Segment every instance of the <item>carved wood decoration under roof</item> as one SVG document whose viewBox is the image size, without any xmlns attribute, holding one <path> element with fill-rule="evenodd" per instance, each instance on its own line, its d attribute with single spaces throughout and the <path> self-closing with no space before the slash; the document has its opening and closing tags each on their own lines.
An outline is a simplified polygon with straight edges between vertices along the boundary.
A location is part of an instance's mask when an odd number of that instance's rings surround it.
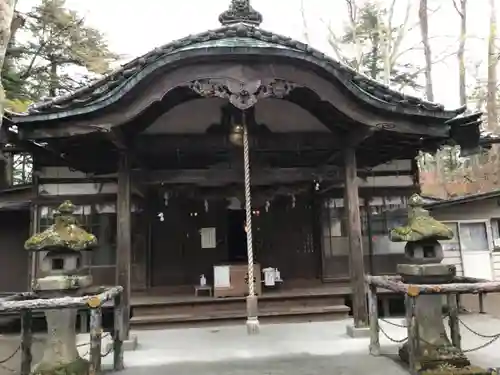
<svg viewBox="0 0 500 375">
<path fill-rule="evenodd" d="M 230 5 L 227 10 L 220 14 L 219 19 L 220 23 L 225 26 L 230 25 L 237 23 L 246 23 L 252 25 L 258 26 L 262 23 L 263 17 L 258 11 L 254 10 L 250 4 L 250 0 L 232 0 Z"/>
<path fill-rule="evenodd" d="M 296 86 L 292 83 L 278 79 L 267 82 L 262 82 L 261 80 L 250 82 L 239 82 L 235 80 L 226 80 L 208 79 L 195 81 L 190 84 L 190 88 L 198 94 L 205 97 L 218 97 L 229 100 L 232 105 L 241 110 L 245 110 L 254 106 L 259 99 L 271 98 L 282 98 L 288 95 Z"/>
</svg>

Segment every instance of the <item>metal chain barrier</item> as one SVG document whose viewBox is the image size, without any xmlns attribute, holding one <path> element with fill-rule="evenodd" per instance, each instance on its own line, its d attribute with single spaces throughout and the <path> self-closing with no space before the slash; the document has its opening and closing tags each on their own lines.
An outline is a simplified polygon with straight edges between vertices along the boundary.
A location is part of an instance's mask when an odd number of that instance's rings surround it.
<svg viewBox="0 0 500 375">
<path fill-rule="evenodd" d="M 113 346 L 111 346 L 111 347 L 107 352 L 103 353 L 101 353 L 101 358 L 103 358 L 110 354 L 113 350 Z M 86 342 L 84 343 L 78 344 L 77 347 L 83 347 L 91 344 L 89 343 L 91 342 Z M 111 334 L 109 333 L 107 333 L 101 337 L 101 340 L 107 337 L 111 336 Z M 84 357 L 89 354 L 89 352 L 88 350 L 85 354 L 84 354 L 80 356 Z"/>
<path fill-rule="evenodd" d="M 402 328 L 406 328 L 408 327 L 404 324 L 400 324 L 392 322 L 382 318 L 379 318 L 379 320 L 385 323 L 396 327 Z"/>
<path fill-rule="evenodd" d="M 406 337 L 400 340 L 390 337 L 385 331 L 379 323 L 379 329 L 382 334 L 388 339 L 392 342 L 397 343 L 404 343 L 406 340 L 407 342 L 408 337 Z M 386 319 L 379 318 L 379 321 L 381 321 L 390 325 L 392 325 L 401 328 L 407 328 L 403 325 L 402 325 L 385 320 Z"/>
<path fill-rule="evenodd" d="M 482 334 L 473 329 L 462 320 L 458 318 L 460 324 L 466 328 L 470 332 L 477 336 L 482 338 L 489 339 L 487 342 L 476 347 L 462 350 L 463 353 L 468 353 L 476 351 L 484 348 L 490 345 L 499 339 L 500 339 L 500 333 L 495 334 L 491 335 Z M 379 324 L 380 331 L 386 338 L 395 343 L 402 343 L 406 341 L 407 337 L 401 340 L 397 340 L 389 336 Z M 379 318 L 380 321 L 393 326 L 400 328 L 407 328 L 406 324 L 400 324 L 386 320 L 386 319 Z M 420 338 L 425 344 L 435 346 L 435 345 L 424 340 Z M 443 321 L 450 317 L 448 315 L 443 315 Z"/>
<path fill-rule="evenodd" d="M 488 335 L 482 334 L 473 329 L 464 322 L 459 318 L 458 319 L 461 325 L 465 327 L 468 331 L 474 334 L 479 337 L 489 339 L 487 342 L 475 348 L 467 349 L 462 351 L 465 353 L 473 352 L 484 348 L 490 345 L 496 341 L 500 338 L 500 333 L 499 333 L 492 335 Z"/>
<path fill-rule="evenodd" d="M 11 355 L 0 361 L 0 368 L 1 368 L 13 373 L 16 373 L 17 371 L 6 366 L 4 364 L 10 360 L 20 351 L 21 347 L 21 345 L 19 345 Z M 101 357 L 103 358 L 109 355 L 113 350 L 113 346 L 111 346 L 109 350 L 104 353 L 101 353 Z M 83 347 L 91 344 L 89 343 L 91 342 L 86 342 L 84 343 L 78 344 L 77 347 Z M 39 338 L 33 338 L 33 342 L 34 341 L 42 342 L 46 340 Z M 110 333 L 106 333 L 106 334 L 102 336 L 102 339 L 112 335 Z M 85 354 L 81 355 L 81 357 L 85 357 L 89 353 L 88 350 Z"/>
<path fill-rule="evenodd" d="M 21 347 L 21 345 L 19 345 L 12 354 L 5 359 L 1 361 L 0 360 L 0 364 L 3 364 L 7 362 L 15 356 L 19 351 Z"/>
<path fill-rule="evenodd" d="M 466 349 L 462 350 L 463 353 L 468 353 L 476 351 L 484 348 L 490 345 L 494 342 L 499 338 L 500 338 L 500 335 L 492 339 L 487 342 L 486 343 L 474 348 Z"/>
<path fill-rule="evenodd" d="M 460 350 L 464 353 L 468 353 L 476 351 L 484 348 L 490 345 L 494 342 L 500 338 L 500 333 L 492 335 L 488 335 L 482 334 L 476 331 L 469 326 L 459 318 L 458 319 L 461 325 L 462 325 L 469 331 L 479 337 L 484 338 L 490 339 L 485 343 L 473 348 L 465 349 Z M 426 344 L 432 346 L 436 346 L 436 345 L 426 341 L 421 338 L 419 339 L 424 342 Z M 445 320 L 450 317 L 446 314 L 443 318 L 443 320 Z"/>
<path fill-rule="evenodd" d="M 500 337 L 500 333 L 492 335 L 488 335 L 482 334 L 476 331 L 469 326 L 459 318 L 458 317 L 459 322 L 469 331 L 474 334 L 480 337 L 489 339 L 496 338 Z"/>
<path fill-rule="evenodd" d="M 14 351 L 11 355 L 0 361 L 0 368 L 1 368 L 13 373 L 17 372 L 17 371 L 10 368 L 4 365 L 4 364 L 10 360 L 20 351 L 21 347 L 20 343 L 19 345 Z"/>
</svg>

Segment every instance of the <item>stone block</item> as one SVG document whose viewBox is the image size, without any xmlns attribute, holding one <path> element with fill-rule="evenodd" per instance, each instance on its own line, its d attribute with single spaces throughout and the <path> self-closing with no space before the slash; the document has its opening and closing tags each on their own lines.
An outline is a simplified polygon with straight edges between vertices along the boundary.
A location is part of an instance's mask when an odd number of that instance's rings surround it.
<svg viewBox="0 0 500 375">
<path fill-rule="evenodd" d="M 123 350 L 126 351 L 134 351 L 137 349 L 138 345 L 138 339 L 137 335 L 129 335 L 129 339 L 128 340 L 124 340 L 123 345 Z M 113 341 L 111 341 L 107 343 L 106 348 L 106 352 L 111 351 L 113 346 Z"/>
<path fill-rule="evenodd" d="M 355 327 L 354 324 L 348 324 L 346 328 L 346 332 L 349 337 L 354 338 L 366 338 L 370 336 L 370 331 L 369 327 Z"/>
<path fill-rule="evenodd" d="M 90 286 L 92 282 L 91 276 L 87 275 L 54 275 L 37 279 L 34 286 L 34 291 L 52 291 L 75 290 L 81 288 Z"/>
<path fill-rule="evenodd" d="M 437 264 L 397 264 L 397 273 L 403 277 L 404 282 L 409 283 L 435 284 L 445 283 L 451 281 L 456 274 L 456 267 L 453 265 L 440 264 L 436 263 Z"/>
</svg>

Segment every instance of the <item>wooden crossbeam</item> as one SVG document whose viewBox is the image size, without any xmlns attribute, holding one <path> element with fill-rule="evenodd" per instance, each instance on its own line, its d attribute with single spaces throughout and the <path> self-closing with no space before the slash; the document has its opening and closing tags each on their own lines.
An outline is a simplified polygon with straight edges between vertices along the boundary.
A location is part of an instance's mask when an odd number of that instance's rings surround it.
<svg viewBox="0 0 500 375">
<path fill-rule="evenodd" d="M 217 186 L 243 183 L 243 170 L 235 169 L 184 169 L 182 170 L 156 170 L 143 172 L 142 180 L 146 184 L 191 184 L 205 186 Z M 313 181 L 318 178 L 333 181 L 342 179 L 342 174 L 340 170 L 334 167 L 312 168 L 283 168 L 279 169 L 255 167 L 252 171 L 252 185 L 290 184 L 298 182 Z"/>
</svg>

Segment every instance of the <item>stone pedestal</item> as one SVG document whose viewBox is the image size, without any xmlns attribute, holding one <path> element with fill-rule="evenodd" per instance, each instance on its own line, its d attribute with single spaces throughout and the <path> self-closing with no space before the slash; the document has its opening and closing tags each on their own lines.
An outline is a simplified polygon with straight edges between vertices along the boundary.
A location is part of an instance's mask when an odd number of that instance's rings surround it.
<svg viewBox="0 0 500 375">
<path fill-rule="evenodd" d="M 346 326 L 346 333 L 349 337 L 354 338 L 365 338 L 370 337 L 370 328 L 368 327 L 355 327 L 354 324 L 350 324 Z"/>
<path fill-rule="evenodd" d="M 252 296 L 247 296 L 246 300 L 247 316 L 248 316 L 246 324 L 247 330 L 248 335 L 255 335 L 260 333 L 260 327 L 258 317 L 258 297 L 254 295 Z"/>
<path fill-rule="evenodd" d="M 46 311 L 47 329 L 48 336 L 42 360 L 38 364 L 34 366 L 32 373 L 43 375 L 74 375 L 85 374 L 88 372 L 89 364 L 86 360 L 80 357 L 76 345 L 76 337 L 75 328 L 77 312 L 75 309 L 61 309 L 59 310 L 50 310 Z"/>
<path fill-rule="evenodd" d="M 443 307 L 441 295 L 422 295 L 417 298 L 416 302 L 415 311 L 416 319 L 418 323 L 419 347 L 419 351 L 417 354 L 417 361 L 420 365 L 422 369 L 433 368 L 443 365 L 450 365 L 461 368 L 471 365 L 469 361 L 459 348 L 454 347 L 449 339 L 444 326 L 443 319 Z M 446 283 L 451 281 L 455 275 L 456 271 L 454 266 L 439 264 L 427 264 L 423 265 L 407 264 L 402 264 L 398 266 L 398 273 L 400 273 L 405 283 L 431 284 L 438 283 Z M 403 361 L 408 362 L 408 348 L 406 343 L 399 349 L 399 355 Z"/>
<path fill-rule="evenodd" d="M 32 371 L 32 375 L 87 375 L 89 368 L 89 362 L 80 357 L 77 349 L 76 338 L 76 327 L 77 309 L 58 309 L 56 310 L 47 310 L 45 313 L 47 324 L 47 341 L 42 359 L 39 363 L 35 365 Z M 49 298 L 55 298 L 70 295 L 75 295 L 80 287 L 85 287 L 91 285 L 92 281 L 91 276 L 67 275 L 58 275 L 56 276 L 48 276 L 37 280 L 34 288 L 42 297 Z"/>
</svg>

